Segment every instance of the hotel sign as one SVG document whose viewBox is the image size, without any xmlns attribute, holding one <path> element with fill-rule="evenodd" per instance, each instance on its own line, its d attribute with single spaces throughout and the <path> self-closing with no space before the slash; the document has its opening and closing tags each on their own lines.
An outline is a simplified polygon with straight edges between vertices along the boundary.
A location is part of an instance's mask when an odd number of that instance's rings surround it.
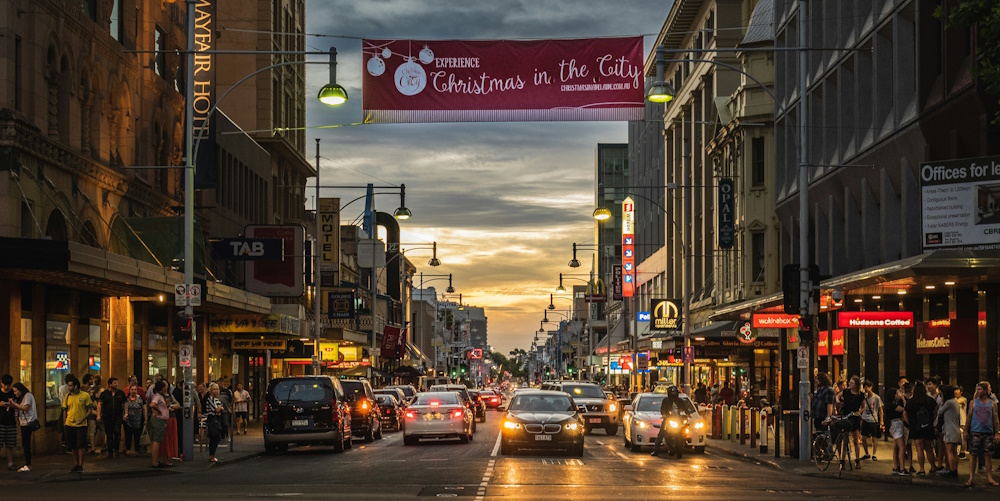
<svg viewBox="0 0 1000 501">
<path fill-rule="evenodd" d="M 216 50 L 215 35 L 217 31 L 216 18 L 216 0 L 196 0 L 195 7 L 194 42 L 195 46 L 193 79 L 194 93 L 191 105 L 194 137 L 201 138 L 193 145 L 197 147 L 195 179 L 196 188 L 214 188 L 218 185 L 217 148 L 214 134 L 215 114 L 208 115 L 216 103 L 216 77 L 215 56 L 210 51 Z M 173 70 L 164 68 L 168 73 Z"/>
<path fill-rule="evenodd" d="M 787 314 L 752 314 L 752 328 L 798 328 L 799 316 Z"/>
<path fill-rule="evenodd" d="M 635 286 L 634 237 L 635 220 L 634 207 L 634 200 L 630 197 L 626 197 L 622 204 L 622 243 L 623 297 L 629 298 L 634 296 Z"/>
<path fill-rule="evenodd" d="M 320 272 L 339 272 L 340 258 L 340 243 L 339 198 L 319 198 L 318 217 L 320 217 L 320 224 L 318 250 L 320 257 Z"/>
<path fill-rule="evenodd" d="M 677 330 L 681 328 L 682 324 L 681 303 L 681 299 L 653 299 L 650 306 L 651 310 L 651 330 Z"/>
<path fill-rule="evenodd" d="M 735 208 L 734 197 L 735 187 L 734 180 L 726 178 L 719 181 L 718 190 L 718 202 L 719 206 L 718 223 L 718 244 L 721 249 L 733 249 L 735 239 L 734 224 L 734 214 Z"/>
<path fill-rule="evenodd" d="M 914 320 L 912 312 L 838 312 L 838 326 L 842 328 L 910 328 L 914 327 Z"/>
</svg>

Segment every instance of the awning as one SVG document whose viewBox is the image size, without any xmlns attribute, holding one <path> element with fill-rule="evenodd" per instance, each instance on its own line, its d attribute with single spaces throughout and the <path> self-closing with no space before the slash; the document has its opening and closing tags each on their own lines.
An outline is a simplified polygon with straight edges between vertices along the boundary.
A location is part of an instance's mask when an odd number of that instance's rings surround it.
<svg viewBox="0 0 1000 501">
<path fill-rule="evenodd" d="M 717 321 L 692 331 L 691 335 L 701 337 L 710 338 L 733 337 L 735 332 L 737 332 L 743 322 L 744 321 Z"/>
<path fill-rule="evenodd" d="M 384 376 L 381 372 L 374 368 L 367 366 L 358 365 L 358 366 L 340 373 L 338 375 L 342 376 L 353 377 L 368 377 L 368 369 L 371 368 L 371 377 L 382 377 Z"/>
<path fill-rule="evenodd" d="M 419 370 L 413 367 L 409 366 L 401 366 L 390 373 L 390 377 L 411 378 L 418 378 L 422 375 Z"/>
</svg>

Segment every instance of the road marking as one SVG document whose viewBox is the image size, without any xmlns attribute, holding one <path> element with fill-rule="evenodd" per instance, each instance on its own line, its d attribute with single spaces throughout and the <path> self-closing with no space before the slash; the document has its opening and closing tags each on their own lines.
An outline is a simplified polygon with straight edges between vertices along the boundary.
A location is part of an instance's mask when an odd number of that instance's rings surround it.
<svg viewBox="0 0 1000 501">
<path fill-rule="evenodd" d="M 496 459 L 490 459 L 487 466 L 476 494 L 475 501 L 483 501 L 486 493 L 486 488 L 488 485 L 490 477 L 491 477 L 496 463 Z M 500 443 L 498 435 L 497 444 L 493 451 L 493 455 L 495 456 Z"/>
<path fill-rule="evenodd" d="M 600 441 L 596 441 L 597 444 L 600 445 L 605 445 L 604 442 Z"/>
<path fill-rule="evenodd" d="M 502 436 L 502 432 L 499 432 L 497 438 L 496 442 L 491 454 L 491 457 L 496 457 L 500 448 L 501 444 Z"/>
<path fill-rule="evenodd" d="M 617 456 L 618 455 L 622 458 L 626 460 L 629 460 L 629 457 L 625 455 L 625 454 L 621 452 L 617 452 Z"/>
</svg>

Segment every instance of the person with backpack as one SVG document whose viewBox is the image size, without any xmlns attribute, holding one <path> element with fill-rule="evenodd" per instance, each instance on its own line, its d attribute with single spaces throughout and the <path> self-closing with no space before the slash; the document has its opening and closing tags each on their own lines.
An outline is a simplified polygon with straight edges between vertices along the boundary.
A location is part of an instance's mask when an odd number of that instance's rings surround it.
<svg viewBox="0 0 1000 501">
<path fill-rule="evenodd" d="M 810 412 L 813 422 L 815 431 L 824 431 L 828 429 L 828 425 L 822 423 L 834 413 L 834 404 L 835 396 L 830 386 L 831 382 L 829 375 L 823 372 L 819 372 L 815 378 L 816 389 L 811 402 Z"/>
<path fill-rule="evenodd" d="M 908 425 L 910 436 L 914 443 L 920 468 L 916 475 L 925 476 L 925 454 L 933 472 L 937 469 L 933 446 L 935 438 L 934 419 L 936 415 L 936 401 L 928 397 L 926 387 L 922 381 L 917 381 L 914 385 L 913 394 L 904 407 L 904 422 Z"/>
<path fill-rule="evenodd" d="M 998 405 L 989 398 L 989 383 L 982 381 L 976 385 L 974 399 L 970 404 L 965 429 L 970 452 L 970 476 L 965 486 L 971 488 L 977 468 L 977 459 L 981 453 L 985 458 L 987 478 L 988 482 L 994 486 L 1000 485 L 992 476 L 992 454 L 998 441 L 1000 443 L 1000 419 L 998 419 Z"/>
</svg>

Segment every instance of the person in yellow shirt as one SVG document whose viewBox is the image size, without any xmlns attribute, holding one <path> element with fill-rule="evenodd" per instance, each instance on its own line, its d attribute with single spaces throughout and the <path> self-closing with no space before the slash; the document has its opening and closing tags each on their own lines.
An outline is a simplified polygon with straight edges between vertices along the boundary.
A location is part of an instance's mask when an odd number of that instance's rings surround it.
<svg viewBox="0 0 1000 501">
<path fill-rule="evenodd" d="M 88 416 L 92 413 L 95 406 L 88 392 L 81 392 L 81 382 L 74 376 L 70 375 L 66 378 L 69 391 L 62 404 L 65 415 L 65 441 L 72 450 L 75 465 L 71 472 L 83 473 L 83 460 L 88 441 Z"/>
</svg>

